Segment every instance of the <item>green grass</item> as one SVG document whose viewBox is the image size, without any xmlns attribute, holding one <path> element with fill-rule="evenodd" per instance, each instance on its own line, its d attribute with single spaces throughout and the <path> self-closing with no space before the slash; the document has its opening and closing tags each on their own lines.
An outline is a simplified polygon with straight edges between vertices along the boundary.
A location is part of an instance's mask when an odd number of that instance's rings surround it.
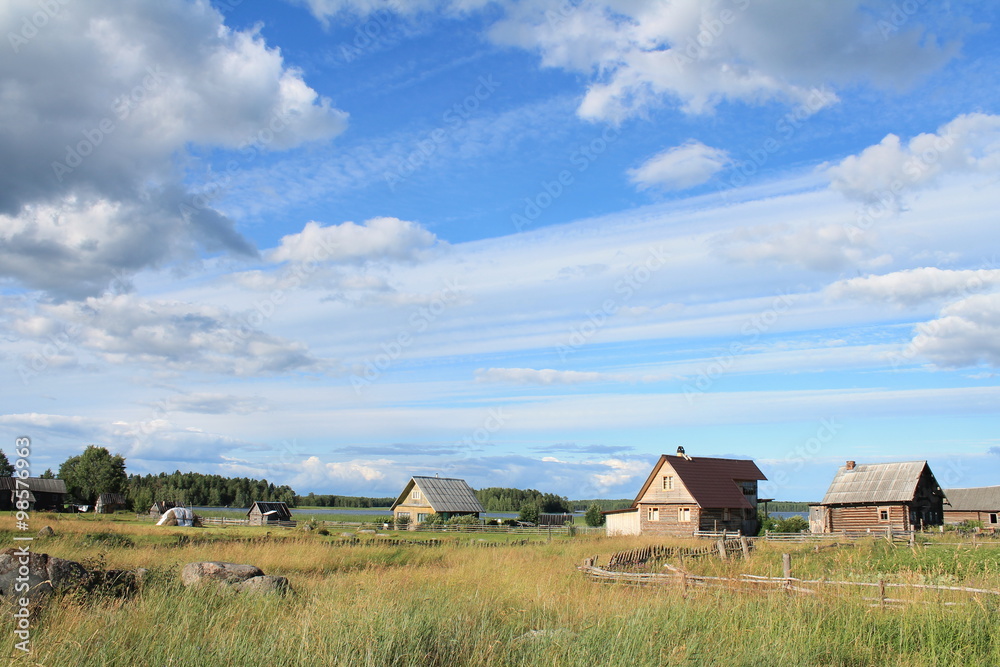
<svg viewBox="0 0 1000 667">
<path fill-rule="evenodd" d="M 330 547 L 339 537 L 261 528 L 192 529 L 160 528 L 137 522 L 61 520 L 52 523 L 58 537 L 32 543 L 33 550 L 117 568 L 153 567 L 153 581 L 134 600 L 82 600 L 67 596 L 50 605 L 33 624 L 34 653 L 23 664 L 68 665 L 543 665 L 858 665 L 1000 665 L 1000 629 L 997 600 L 964 596 L 964 606 L 944 607 L 934 594 L 913 594 L 926 602 L 900 609 L 871 607 L 859 594 L 839 593 L 794 597 L 781 593 L 736 593 L 719 590 L 691 590 L 686 598 L 675 588 L 614 586 L 592 582 L 575 569 L 584 558 L 597 555 L 604 563 L 612 552 L 653 543 L 651 539 L 588 537 L 540 539 L 523 546 L 477 548 L 470 546 L 479 536 L 400 532 L 400 540 L 441 538 L 443 547 L 416 547 L 366 538 L 364 546 Z M 794 575 L 873 581 L 883 577 L 899 582 L 938 581 L 1000 589 L 1000 547 L 940 547 L 912 549 L 875 540 L 816 552 L 811 545 L 768 545 L 754 552 L 750 560 L 697 559 L 685 565 L 703 574 L 781 574 L 781 552 L 792 553 Z M 270 574 L 288 575 L 296 593 L 287 597 L 240 597 L 213 590 L 187 590 L 178 585 L 179 566 L 199 559 L 254 563 Z M 0 546 L 9 546 L 12 524 L 0 520 Z M 11 618 L 5 615 L 0 632 L 13 645 Z M 117 532 L 126 539 L 93 536 Z"/>
</svg>

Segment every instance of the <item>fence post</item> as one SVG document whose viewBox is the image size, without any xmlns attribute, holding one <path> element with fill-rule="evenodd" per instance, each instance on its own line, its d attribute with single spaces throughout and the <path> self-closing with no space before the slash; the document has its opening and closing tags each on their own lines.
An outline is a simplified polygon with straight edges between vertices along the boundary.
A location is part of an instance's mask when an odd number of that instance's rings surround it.
<svg viewBox="0 0 1000 667">
<path fill-rule="evenodd" d="M 743 553 L 744 559 L 749 559 L 750 555 L 749 542 L 746 537 L 741 535 L 740 538 L 741 548 Z"/>
<path fill-rule="evenodd" d="M 725 561 L 727 558 L 726 549 L 724 540 L 721 539 L 716 542 L 717 546 L 721 560 Z"/>
<path fill-rule="evenodd" d="M 786 580 L 786 585 L 790 585 L 791 573 L 791 555 L 788 553 L 783 553 L 782 556 L 783 576 Z"/>
<path fill-rule="evenodd" d="M 884 608 L 885 604 L 885 581 L 880 578 L 879 583 L 880 607 Z"/>
</svg>

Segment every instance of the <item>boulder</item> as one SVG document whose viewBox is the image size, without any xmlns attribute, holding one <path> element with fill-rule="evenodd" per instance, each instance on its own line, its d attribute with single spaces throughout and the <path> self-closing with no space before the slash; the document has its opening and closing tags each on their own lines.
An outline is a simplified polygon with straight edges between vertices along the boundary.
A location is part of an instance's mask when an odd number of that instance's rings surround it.
<svg viewBox="0 0 1000 667">
<path fill-rule="evenodd" d="M 248 594 L 264 594 L 273 593 L 284 594 L 292 592 L 287 578 L 282 576 L 266 575 L 249 578 L 235 584 L 231 587 L 238 592 Z"/>
<path fill-rule="evenodd" d="M 186 586 L 191 586 L 213 581 L 228 584 L 238 583 L 254 577 L 265 575 L 261 569 L 251 565 L 220 562 L 197 562 L 186 564 L 181 571 L 182 583 Z"/>
<path fill-rule="evenodd" d="M 46 526 L 37 532 L 37 537 L 43 538 L 50 537 L 55 537 L 55 532 L 50 526 Z"/>
<path fill-rule="evenodd" d="M 86 586 L 89 581 L 89 574 L 83 566 L 76 562 L 53 557 L 47 554 L 34 552 L 25 553 L 18 549 L 8 548 L 0 552 L 0 597 L 9 601 L 13 601 L 26 596 L 36 602 L 54 592 L 63 592 Z M 26 585 L 27 589 L 15 590 Z"/>
</svg>

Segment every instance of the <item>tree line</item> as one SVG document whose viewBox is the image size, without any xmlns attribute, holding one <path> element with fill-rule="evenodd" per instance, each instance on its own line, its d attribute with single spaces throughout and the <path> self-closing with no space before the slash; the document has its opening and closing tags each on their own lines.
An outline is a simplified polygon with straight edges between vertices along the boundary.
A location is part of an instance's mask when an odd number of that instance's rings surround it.
<svg viewBox="0 0 1000 667">
<path fill-rule="evenodd" d="M 305 496 L 295 495 L 296 505 L 303 506 L 354 508 L 378 508 L 389 507 L 395 501 L 396 497 L 368 497 L 316 494 L 311 492 Z"/>
<path fill-rule="evenodd" d="M 188 506 L 230 507 L 243 508 L 248 507 L 255 501 L 270 501 L 285 502 L 290 507 L 296 506 L 296 493 L 287 485 L 278 486 L 264 479 L 239 478 L 216 475 L 176 471 L 170 474 L 166 473 L 128 476 L 128 496 L 136 512 L 146 512 L 154 501 L 172 501 Z"/>
<path fill-rule="evenodd" d="M 523 512 L 526 507 L 531 507 L 542 513 L 567 513 L 573 511 L 567 498 L 550 493 L 543 493 L 534 489 L 521 489 L 501 487 L 490 487 L 475 491 L 476 495 L 486 512 Z"/>
</svg>

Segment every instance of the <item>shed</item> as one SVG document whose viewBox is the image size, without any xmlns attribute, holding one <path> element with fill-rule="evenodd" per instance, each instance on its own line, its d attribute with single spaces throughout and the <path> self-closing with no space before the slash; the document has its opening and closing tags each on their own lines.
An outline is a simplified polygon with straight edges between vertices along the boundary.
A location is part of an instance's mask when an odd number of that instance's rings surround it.
<svg viewBox="0 0 1000 667">
<path fill-rule="evenodd" d="M 656 535 L 689 536 L 698 531 L 727 531 L 755 534 L 758 527 L 756 510 L 758 481 L 767 479 L 752 460 L 688 456 L 680 447 L 676 456 L 661 455 L 629 509 L 605 512 L 607 535 L 652 534 Z"/>
<path fill-rule="evenodd" d="M 408 521 L 411 527 L 423 522 L 429 514 L 437 514 L 446 520 L 455 516 L 473 515 L 478 518 L 485 511 L 475 494 L 474 490 L 462 479 L 419 476 L 413 476 L 390 508 L 397 523 L 403 520 Z"/>
<path fill-rule="evenodd" d="M 119 510 L 126 509 L 128 503 L 124 494 L 116 493 L 103 493 L 99 495 L 95 504 L 95 513 L 107 514 Z"/>
<path fill-rule="evenodd" d="M 150 508 L 149 515 L 154 518 L 159 518 L 167 511 L 179 506 L 179 503 L 172 501 L 155 501 Z"/>
<path fill-rule="evenodd" d="M 998 520 L 1000 516 L 1000 486 L 990 486 L 955 489 L 946 489 L 944 493 L 946 497 L 943 504 L 944 524 L 957 524 L 966 521 L 977 521 L 982 523 L 985 529 L 995 531 L 1000 527 Z"/>
<path fill-rule="evenodd" d="M 911 530 L 942 523 L 944 494 L 926 461 L 900 462 L 858 465 L 853 461 L 848 461 L 837 472 L 821 503 L 810 510 L 810 528 L 812 532 Z"/>
<path fill-rule="evenodd" d="M 45 510 L 58 511 L 63 509 L 67 492 L 65 482 L 60 479 L 29 477 L 25 478 L 3 477 L 0 480 L 0 510 L 12 510 L 16 508 L 15 504 L 19 499 L 18 492 L 24 490 L 26 484 L 28 493 L 29 510 L 41 511 Z"/>
<path fill-rule="evenodd" d="M 250 525 L 264 525 L 275 524 L 291 521 L 291 514 L 290 510 L 285 502 L 269 501 L 254 501 L 247 513 L 247 517 Z"/>
</svg>

